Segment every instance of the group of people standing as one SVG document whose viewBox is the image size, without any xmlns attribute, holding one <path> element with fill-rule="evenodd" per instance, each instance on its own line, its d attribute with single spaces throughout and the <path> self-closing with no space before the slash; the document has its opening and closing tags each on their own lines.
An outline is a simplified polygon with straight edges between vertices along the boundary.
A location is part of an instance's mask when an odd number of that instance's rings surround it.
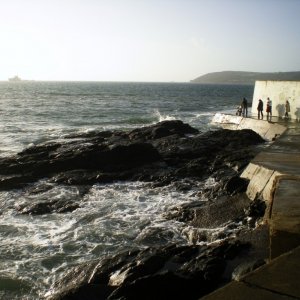
<svg viewBox="0 0 300 300">
<path fill-rule="evenodd" d="M 267 101 L 266 109 L 267 115 L 267 120 L 270 121 L 272 117 L 272 102 L 268 96 Z M 262 120 L 263 118 L 263 102 L 260 98 L 259 100 L 258 107 L 257 106 L 258 114 L 258 119 L 260 119 L 260 116 Z"/>
<path fill-rule="evenodd" d="M 248 113 L 248 105 L 246 97 L 245 99 L 244 97 L 241 103 L 237 108 L 236 115 L 240 116 L 247 117 Z M 272 115 L 272 102 L 270 98 L 269 97 L 267 98 L 266 109 L 267 117 L 267 121 L 271 121 Z M 263 119 L 263 113 L 264 105 L 262 99 L 259 99 L 258 105 L 257 107 L 258 115 L 258 119 Z M 287 118 L 289 117 L 290 109 L 290 104 L 288 100 L 286 100 L 285 107 L 285 118 Z"/>
<path fill-rule="evenodd" d="M 268 96 L 267 101 L 266 108 L 267 116 L 267 120 L 270 121 L 271 121 L 272 115 L 272 102 Z M 263 119 L 263 102 L 260 98 L 258 104 L 257 108 L 258 114 L 258 119 Z M 285 107 L 285 117 L 288 118 L 289 116 L 290 109 L 290 105 L 288 100 L 286 100 Z"/>
<path fill-rule="evenodd" d="M 267 113 L 267 120 L 271 120 L 272 116 L 272 102 L 268 96 L 267 101 L 266 111 Z M 257 108 L 258 114 L 258 119 L 263 119 L 263 102 L 260 98 L 258 104 Z"/>
</svg>

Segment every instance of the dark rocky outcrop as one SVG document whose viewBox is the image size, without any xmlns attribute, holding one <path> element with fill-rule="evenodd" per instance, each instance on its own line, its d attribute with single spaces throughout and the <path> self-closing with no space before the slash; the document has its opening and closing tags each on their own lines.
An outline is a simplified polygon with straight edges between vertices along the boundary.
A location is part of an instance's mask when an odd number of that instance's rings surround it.
<svg viewBox="0 0 300 300">
<path fill-rule="evenodd" d="M 71 174 L 71 179 L 75 176 L 76 170 L 80 170 L 79 173 L 83 178 L 83 182 L 88 181 L 89 183 L 103 180 L 110 181 L 121 179 L 129 179 L 136 173 L 136 169 L 163 160 L 157 149 L 150 142 L 167 135 L 175 135 L 182 138 L 186 134 L 199 132 L 197 130 L 179 121 L 172 122 L 163 122 L 157 125 L 126 132 L 102 132 L 91 135 L 85 135 L 71 136 L 72 140 L 64 142 L 54 142 L 38 145 L 27 149 L 15 156 L 10 158 L 2 158 L 0 161 L 0 172 L 2 176 L 0 183 L 0 189 L 20 188 L 29 183 L 44 177 L 49 177 L 67 173 Z"/>
<path fill-rule="evenodd" d="M 56 283 L 56 290 L 60 291 L 48 298 L 53 300 L 104 299 L 155 299 L 159 300 L 168 299 L 197 299 L 232 279 L 231 278 L 232 273 L 236 266 L 236 257 L 246 252 L 248 248 L 248 244 L 242 244 L 238 242 L 224 242 L 217 245 L 211 246 L 181 246 L 171 245 L 160 248 L 151 248 L 130 252 L 125 252 L 110 258 L 87 264 L 78 266 L 71 270 L 64 279 Z"/>
<path fill-rule="evenodd" d="M 202 133 L 180 121 L 165 121 L 151 126 L 125 131 L 116 131 L 94 132 L 69 136 L 63 141 L 45 143 L 27 149 L 12 157 L 0 159 L 0 190 L 23 189 L 24 193 L 31 195 L 46 192 L 57 185 L 78 188 L 78 196 L 64 199 L 47 198 L 34 203 L 26 202 L 15 206 L 16 211 L 21 214 L 71 213 L 79 207 L 80 200 L 93 184 L 114 182 L 118 180 L 143 181 L 154 187 L 172 184 L 176 190 L 189 191 L 197 185 L 211 178 L 215 183 L 207 187 L 203 186 L 198 191 L 199 201 L 171 208 L 165 217 L 175 219 L 196 229 L 204 227 L 208 229 L 218 226 L 226 226 L 231 232 L 239 223 L 251 227 L 264 213 L 263 204 L 259 202 L 251 203 L 244 195 L 248 182 L 240 178 L 240 174 L 259 150 L 256 146 L 265 141 L 252 130 L 245 130 L 234 131 L 222 129 Z M 181 245 L 172 245 L 127 252 L 93 262 L 79 265 L 73 269 L 61 280 L 57 282 L 51 299 L 182 299 L 196 299 L 229 281 L 234 270 L 242 260 L 245 251 L 249 248 L 247 231 L 241 235 L 243 243 L 232 239 L 232 235 L 224 233 L 216 238 L 225 241 L 209 246 Z M 210 241 L 206 232 L 196 232 L 189 240 L 193 243 L 201 241 Z M 162 235 L 151 232 L 153 238 L 159 239 Z"/>
<path fill-rule="evenodd" d="M 154 125 L 128 131 L 97 132 L 70 136 L 63 141 L 46 143 L 31 147 L 12 157 L 0 159 L 0 190 L 8 190 L 18 188 L 30 188 L 30 184 L 44 178 L 55 184 L 83 186 L 90 186 L 96 183 L 106 183 L 118 180 L 136 180 L 152 182 L 154 186 L 178 183 L 178 188 L 183 188 L 182 179 L 190 179 L 189 188 L 185 183 L 185 188 L 189 189 L 193 184 L 193 180 L 200 181 L 212 176 L 217 182 L 214 188 L 202 191 L 208 197 L 213 199 L 224 194 L 231 195 L 245 191 L 248 183 L 238 176 L 243 169 L 257 152 L 255 145 L 263 142 L 259 135 L 250 130 L 233 131 L 229 130 L 218 130 L 202 133 L 186 124 L 180 121 L 166 121 Z M 40 214 L 54 212 L 66 212 L 79 208 L 75 201 L 56 201 L 49 199 L 48 203 L 25 204 L 17 209 L 21 213 Z"/>
<path fill-rule="evenodd" d="M 115 180 L 133 180 L 154 181 L 166 184 L 179 179 L 188 177 L 200 179 L 219 171 L 219 178 L 226 179 L 237 173 L 245 166 L 255 153 L 251 147 L 264 141 L 251 130 L 232 131 L 228 130 L 213 131 L 201 134 L 195 129 L 179 121 L 165 121 L 152 126 L 137 129 L 130 131 L 103 132 L 85 135 L 72 136 L 72 140 L 68 140 L 64 142 L 54 142 L 38 145 L 27 149 L 12 158 L 1 158 L 0 163 L 0 190 L 6 190 L 16 188 L 21 188 L 44 177 L 52 178 L 54 182 L 80 185 L 101 182 L 111 182 Z M 226 187 L 229 193 L 233 193 L 238 189 L 244 189 L 244 184 L 239 185 L 236 180 L 236 185 L 232 183 Z"/>
<path fill-rule="evenodd" d="M 79 204 L 72 201 L 60 200 L 49 200 L 46 202 L 30 203 L 19 205 L 16 206 L 16 209 L 19 213 L 24 214 L 29 214 L 34 215 L 45 214 L 54 212 L 58 213 L 62 213 L 71 212 L 76 209 L 79 208 Z"/>
</svg>

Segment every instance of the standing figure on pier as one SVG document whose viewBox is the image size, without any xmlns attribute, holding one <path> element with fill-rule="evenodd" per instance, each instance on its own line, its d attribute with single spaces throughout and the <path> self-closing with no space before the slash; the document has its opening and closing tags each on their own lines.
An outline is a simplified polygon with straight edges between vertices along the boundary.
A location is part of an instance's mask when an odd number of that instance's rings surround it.
<svg viewBox="0 0 300 300">
<path fill-rule="evenodd" d="M 258 114 L 258 119 L 260 119 L 260 115 L 262 120 L 263 118 L 263 102 L 260 98 L 258 104 L 257 108 Z"/>
<path fill-rule="evenodd" d="M 247 113 L 248 105 L 246 97 L 245 99 L 244 97 L 241 106 L 242 104 L 242 113 L 243 117 L 247 117 Z"/>
<path fill-rule="evenodd" d="M 285 109 L 285 118 L 288 118 L 289 117 L 288 114 L 290 111 L 290 104 L 288 100 L 286 100 Z"/>
<path fill-rule="evenodd" d="M 267 115 L 267 120 L 270 121 L 271 121 L 272 115 L 272 102 L 268 96 L 267 101 L 267 105 L 266 109 Z"/>
</svg>

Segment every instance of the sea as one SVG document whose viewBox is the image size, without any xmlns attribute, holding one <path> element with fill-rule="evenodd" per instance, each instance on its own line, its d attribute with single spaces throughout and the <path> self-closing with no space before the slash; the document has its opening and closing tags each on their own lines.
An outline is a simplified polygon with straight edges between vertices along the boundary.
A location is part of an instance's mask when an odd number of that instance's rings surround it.
<svg viewBox="0 0 300 300">
<path fill-rule="evenodd" d="M 52 184 L 48 190 L 37 194 L 30 194 L 23 190 L 0 191 L 0 299 L 43 299 L 53 292 L 54 283 L 65 275 L 72 266 L 102 258 L 130 249 L 165 245 L 169 243 L 186 244 L 191 242 L 183 232 L 187 230 L 186 225 L 174 220 L 168 220 L 163 216 L 171 207 L 197 200 L 199 190 L 209 185 L 215 184 L 213 178 L 203 182 L 196 183 L 193 190 L 179 191 L 171 184 L 167 186 L 153 188 L 149 183 L 139 182 L 116 182 L 108 184 L 94 184 L 82 198 L 77 186 L 65 186 Z M 149 125 L 162 121 L 179 119 L 203 132 L 215 127 L 211 122 L 215 113 L 220 112 L 234 114 L 244 96 L 250 104 L 253 96 L 254 85 L 209 85 L 189 83 L 98 82 L 54 82 L 22 81 L 20 82 L 0 82 L 0 158 L 8 157 L 17 153 L 26 148 L 50 141 L 63 139 L 71 134 L 77 133 L 119 129 L 126 130 Z M 81 207 L 71 213 L 38 215 L 19 215 L 15 207 L 24 203 L 45 201 L 45 199 L 65 199 L 77 199 Z M 217 237 L 224 228 L 214 228 Z M 49 183 L 45 177 L 41 181 Z"/>
</svg>

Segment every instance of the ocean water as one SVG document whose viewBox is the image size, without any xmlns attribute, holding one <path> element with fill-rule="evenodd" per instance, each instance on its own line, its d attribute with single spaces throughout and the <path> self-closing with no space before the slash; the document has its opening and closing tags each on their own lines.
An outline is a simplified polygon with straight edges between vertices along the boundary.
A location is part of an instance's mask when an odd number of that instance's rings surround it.
<svg viewBox="0 0 300 300">
<path fill-rule="evenodd" d="M 164 214 L 172 205 L 200 200 L 197 195 L 204 186 L 216 184 L 212 180 L 196 183 L 193 190 L 179 191 L 172 185 L 154 188 L 147 183 L 139 182 L 117 182 L 110 184 L 92 186 L 83 197 L 77 187 L 57 185 L 48 182 L 46 178 L 31 186 L 45 185 L 49 187 L 37 195 L 24 190 L 0 191 L 0 236 L 1 240 L 0 255 L 0 299 L 42 299 L 47 294 L 51 293 L 53 283 L 74 265 L 89 261 L 135 247 L 141 248 L 173 242 L 185 244 L 189 242 L 184 223 L 164 219 Z M 0 156 L 5 157 L 16 153 L 29 146 L 52 140 L 59 140 L 70 134 L 99 130 L 127 129 L 149 125 L 164 120 L 179 119 L 202 131 L 209 130 L 212 117 L 217 112 L 235 113 L 236 107 L 244 96 L 251 102 L 254 86 L 228 85 L 206 85 L 183 83 L 126 83 L 94 82 L 22 82 L 18 83 L 0 82 Z M 71 213 L 34 216 L 17 214 L 16 207 L 24 203 L 45 201 L 49 199 L 75 199 L 81 207 Z M 215 228 L 211 235 L 217 235 L 225 228 Z"/>
</svg>

